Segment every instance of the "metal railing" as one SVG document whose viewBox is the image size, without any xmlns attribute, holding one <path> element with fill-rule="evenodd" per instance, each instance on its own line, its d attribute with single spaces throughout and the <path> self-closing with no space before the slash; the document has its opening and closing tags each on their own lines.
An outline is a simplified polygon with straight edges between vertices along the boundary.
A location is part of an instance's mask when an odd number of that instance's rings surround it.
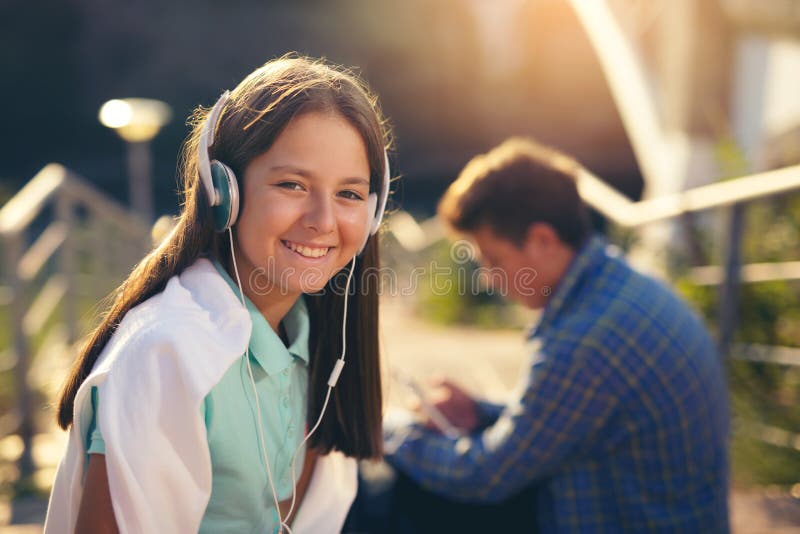
<svg viewBox="0 0 800 534">
<path fill-rule="evenodd" d="M 619 225 L 626 227 L 636 227 L 653 221 L 673 218 L 679 215 L 721 206 L 730 206 L 727 241 L 723 267 L 698 267 L 690 273 L 698 284 L 720 286 L 719 319 L 719 345 L 721 353 L 740 357 L 753 351 L 731 346 L 736 320 L 739 284 L 776 280 L 800 279 L 800 267 L 796 261 L 773 264 L 741 265 L 740 251 L 744 225 L 744 205 L 754 199 L 797 189 L 800 182 L 800 165 L 735 180 L 722 182 L 672 195 L 664 196 L 633 204 L 604 184 L 588 176 L 584 177 L 581 195 L 597 210 Z M 624 30 L 608 1 L 568 0 L 596 54 L 642 172 L 648 182 L 660 184 L 677 183 L 683 176 L 683 169 L 688 167 L 689 147 L 692 143 L 691 134 L 683 129 L 667 126 L 657 104 L 659 97 L 653 89 L 640 48 Z M 748 9 L 740 9 L 742 2 L 734 9 L 731 2 L 723 2 L 723 7 L 733 18 L 753 18 L 754 14 L 747 11 L 758 2 L 744 2 Z M 689 53 L 685 43 L 690 40 L 679 35 L 674 41 L 684 43 L 675 54 L 678 61 L 686 62 Z M 781 361 L 787 361 L 785 355 L 793 351 L 792 361 L 800 360 L 800 350 L 776 347 L 773 351 L 782 353 Z M 800 435 L 796 435 L 789 442 L 799 451 Z M 750 102 L 750 106 L 764 105 L 759 102 Z M 601 198 L 605 202 L 591 202 Z"/>
<path fill-rule="evenodd" d="M 145 222 L 97 190 L 86 181 L 57 163 L 45 167 L 0 209 L 0 240 L 4 265 L 4 285 L 0 294 L 8 319 L 10 339 L 9 347 L 0 354 L 0 371 L 13 372 L 16 389 L 14 407 L 0 419 L 0 437 L 16 432 L 22 439 L 22 453 L 18 461 L 19 479 L 24 480 L 33 473 L 32 442 L 36 429 L 34 395 L 43 381 L 55 379 L 51 365 L 58 360 L 65 362 L 79 334 L 79 298 L 95 302 L 111 289 L 141 256 L 148 243 L 149 229 Z"/>
</svg>

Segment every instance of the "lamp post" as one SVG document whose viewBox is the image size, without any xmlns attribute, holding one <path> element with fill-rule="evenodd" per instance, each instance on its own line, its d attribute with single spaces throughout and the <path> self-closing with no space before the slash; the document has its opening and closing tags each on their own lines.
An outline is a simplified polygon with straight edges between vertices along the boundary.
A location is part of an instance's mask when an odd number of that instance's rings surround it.
<svg viewBox="0 0 800 534">
<path fill-rule="evenodd" d="M 121 138 L 126 142 L 129 185 L 129 201 L 132 209 L 143 217 L 148 223 L 152 223 L 154 217 L 152 187 L 152 161 L 150 142 L 158 133 L 162 126 L 169 122 L 172 114 L 169 106 L 165 103 L 157 100 L 137 98 L 111 100 L 103 104 L 99 112 L 99 120 L 104 126 L 114 129 Z"/>
</svg>

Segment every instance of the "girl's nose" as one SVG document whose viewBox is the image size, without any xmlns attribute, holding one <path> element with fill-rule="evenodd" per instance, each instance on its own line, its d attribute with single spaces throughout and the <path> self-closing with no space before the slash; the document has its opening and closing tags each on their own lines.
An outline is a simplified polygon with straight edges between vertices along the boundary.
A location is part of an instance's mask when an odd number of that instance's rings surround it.
<svg viewBox="0 0 800 534">
<path fill-rule="evenodd" d="M 336 223 L 334 211 L 333 201 L 325 196 L 317 194 L 311 197 L 307 207 L 307 210 L 304 216 L 304 222 L 305 226 L 321 234 L 326 234 L 331 232 L 335 229 Z"/>
</svg>

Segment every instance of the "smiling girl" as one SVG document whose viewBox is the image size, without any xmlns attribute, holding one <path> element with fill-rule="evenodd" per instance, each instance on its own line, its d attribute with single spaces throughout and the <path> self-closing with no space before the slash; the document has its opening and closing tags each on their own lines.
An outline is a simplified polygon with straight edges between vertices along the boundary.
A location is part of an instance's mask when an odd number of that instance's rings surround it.
<svg viewBox="0 0 800 534">
<path fill-rule="evenodd" d="M 183 208 L 174 231 L 133 270 L 76 360 L 59 400 L 58 423 L 69 432 L 67 451 L 59 466 L 49 506 L 45 532 L 339 532 L 356 491 L 356 459 L 381 456 L 381 388 L 377 334 L 378 306 L 376 278 L 361 274 L 378 266 L 378 229 L 388 191 L 387 133 L 374 97 L 354 75 L 322 62 L 288 55 L 254 71 L 210 110 L 198 110 L 182 156 Z"/>
</svg>

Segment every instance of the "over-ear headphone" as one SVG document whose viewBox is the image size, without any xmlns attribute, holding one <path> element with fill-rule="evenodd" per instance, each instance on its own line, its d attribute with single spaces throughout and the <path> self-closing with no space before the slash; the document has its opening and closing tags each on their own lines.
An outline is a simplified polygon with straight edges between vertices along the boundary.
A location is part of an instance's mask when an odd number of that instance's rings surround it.
<svg viewBox="0 0 800 534">
<path fill-rule="evenodd" d="M 198 150 L 198 163 L 200 178 L 211 207 L 215 231 L 222 232 L 232 227 L 236 222 L 239 210 L 239 188 L 237 179 L 232 169 L 222 162 L 209 159 L 209 150 L 214 144 L 216 131 L 222 111 L 229 98 L 229 91 L 225 91 L 216 102 L 205 121 L 201 135 Z M 370 193 L 367 200 L 369 212 L 373 217 L 368 221 L 358 254 L 363 251 L 369 236 L 375 234 L 380 226 L 388 198 L 390 177 L 388 154 L 384 150 L 384 173 L 380 191 Z"/>
</svg>

